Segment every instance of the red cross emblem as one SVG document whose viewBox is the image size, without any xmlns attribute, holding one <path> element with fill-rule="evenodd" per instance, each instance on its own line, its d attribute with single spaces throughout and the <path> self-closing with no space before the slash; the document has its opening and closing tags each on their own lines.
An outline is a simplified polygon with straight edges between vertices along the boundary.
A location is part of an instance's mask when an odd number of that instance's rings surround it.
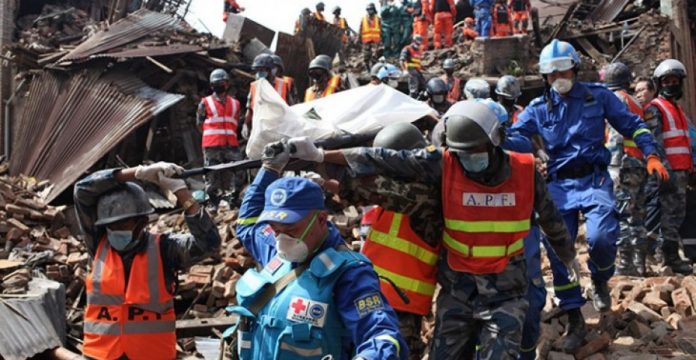
<svg viewBox="0 0 696 360">
<path fill-rule="evenodd" d="M 299 298 L 292 303 L 291 304 L 291 308 L 293 308 L 295 314 L 298 314 L 304 311 L 307 307 L 301 298 Z"/>
</svg>

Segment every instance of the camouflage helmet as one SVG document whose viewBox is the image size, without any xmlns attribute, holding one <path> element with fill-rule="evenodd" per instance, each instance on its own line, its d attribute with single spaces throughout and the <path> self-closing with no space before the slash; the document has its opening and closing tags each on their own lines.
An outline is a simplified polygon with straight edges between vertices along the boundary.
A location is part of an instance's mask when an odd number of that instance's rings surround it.
<svg viewBox="0 0 696 360">
<path fill-rule="evenodd" d="M 494 146 L 498 146 L 502 141 L 500 129 L 501 124 L 496 115 L 486 104 L 472 100 L 456 102 L 443 116 L 443 121 L 445 121 L 445 142 L 448 147 L 457 150 L 466 150 L 490 143 Z"/>
<path fill-rule="evenodd" d="M 100 197 L 97 203 L 97 217 L 96 226 L 101 226 L 114 223 L 134 217 L 145 216 L 154 212 L 154 208 L 150 204 L 147 196 L 142 187 L 133 182 L 125 182 L 120 189 L 107 194 Z"/>
<path fill-rule="evenodd" d="M 604 67 L 604 82 L 608 88 L 613 89 L 622 88 L 629 84 L 630 84 L 632 76 L 629 68 L 624 64 L 620 62 L 615 62 L 617 63 L 612 63 Z"/>
<path fill-rule="evenodd" d="M 401 122 L 388 125 L 378 132 L 373 142 L 373 147 L 386 148 L 396 150 L 401 150 L 423 148 L 427 145 L 423 136 L 419 129 L 413 124 L 405 122 Z"/>
<path fill-rule="evenodd" d="M 500 78 L 497 82 L 496 86 L 495 93 L 500 96 L 507 99 L 514 100 L 521 96 L 521 88 L 519 83 L 515 77 L 510 75 L 505 75 Z"/>
<path fill-rule="evenodd" d="M 223 81 L 229 81 L 229 77 L 228 72 L 223 69 L 218 68 L 218 69 L 213 70 L 210 74 L 210 76 L 209 80 L 211 84 L 217 83 Z"/>
</svg>

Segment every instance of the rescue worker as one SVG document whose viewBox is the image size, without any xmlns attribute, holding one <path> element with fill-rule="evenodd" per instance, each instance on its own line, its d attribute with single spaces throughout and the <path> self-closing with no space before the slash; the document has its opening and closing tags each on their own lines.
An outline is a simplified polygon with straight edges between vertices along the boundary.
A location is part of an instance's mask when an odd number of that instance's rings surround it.
<svg viewBox="0 0 696 360">
<path fill-rule="evenodd" d="M 370 68 L 373 64 L 373 57 L 376 57 L 381 40 L 381 24 L 380 19 L 377 15 L 376 9 L 374 3 L 369 3 L 366 8 L 367 14 L 362 18 L 359 32 L 363 48 L 363 56 L 366 68 Z"/>
<path fill-rule="evenodd" d="M 493 0 L 469 0 L 470 5 L 474 8 L 474 12 L 476 23 L 476 31 L 480 36 L 485 38 L 489 37 L 491 29 L 492 22 L 491 13 L 493 5 Z"/>
<path fill-rule="evenodd" d="M 481 78 L 470 78 L 465 84 L 464 88 L 464 92 L 466 99 L 470 100 L 477 99 L 485 99 L 490 97 L 490 86 L 487 81 Z"/>
<path fill-rule="evenodd" d="M 379 79 L 380 83 L 385 84 L 393 88 L 397 88 L 399 84 L 399 80 L 401 76 L 401 71 L 395 66 L 391 64 L 384 64 L 377 73 L 377 78 Z"/>
<path fill-rule="evenodd" d="M 640 77 L 636 80 L 635 91 L 635 97 L 641 104 L 644 108 L 651 101 L 656 97 L 656 91 L 655 86 L 651 78 L 645 77 Z"/>
<path fill-rule="evenodd" d="M 448 93 L 448 88 L 446 83 L 442 79 L 438 78 L 432 78 L 427 82 L 426 86 L 426 90 L 428 97 L 427 104 L 438 112 L 439 117 L 440 116 L 444 115 L 447 111 L 453 104 L 453 102 L 450 102 L 447 97 Z"/>
<path fill-rule="evenodd" d="M 342 30 L 341 46 L 338 52 L 340 64 L 344 64 L 345 50 L 350 36 L 353 31 L 348 25 L 346 19 L 341 16 L 341 8 L 338 6 L 336 6 L 333 11 L 334 16 L 333 21 L 333 25 L 337 27 Z"/>
<path fill-rule="evenodd" d="M 520 84 L 514 76 L 508 75 L 503 75 L 497 82 L 495 92 L 498 97 L 498 103 L 504 107 L 508 115 L 508 126 L 510 126 L 516 122 L 519 115 L 524 108 L 518 105 L 517 104 L 517 99 L 522 95 Z"/>
<path fill-rule="evenodd" d="M 295 177 L 280 177 L 289 159 L 289 146 L 284 141 L 267 145 L 262 156 L 263 165 L 246 192 L 235 231 L 245 248 L 265 270 L 249 269 L 236 284 L 238 306 L 227 309 L 241 316 L 237 331 L 239 355 L 241 359 L 267 359 L 320 357 L 337 359 L 407 359 L 408 349 L 399 331 L 398 319 L 382 293 L 377 275 L 366 257 L 347 248 L 336 226 L 329 221 L 324 202 L 324 194 L 320 186 L 308 179 Z M 270 297 L 265 284 L 273 284 Z"/>
<path fill-rule="evenodd" d="M 387 0 L 381 7 L 380 11 L 381 27 L 381 38 L 385 57 L 394 57 L 398 55 L 399 50 L 400 32 L 399 34 L 400 13 L 400 9 L 394 2 L 394 0 Z"/>
<path fill-rule="evenodd" d="M 493 36 L 500 37 L 507 36 L 511 36 L 513 33 L 513 28 L 511 16 L 508 8 L 504 0 L 497 0 L 493 8 Z"/>
<path fill-rule="evenodd" d="M 298 103 L 298 98 L 294 78 L 285 75 L 284 63 L 281 57 L 275 54 L 271 54 L 271 57 L 275 66 L 275 71 L 274 75 L 277 79 L 281 79 L 284 83 L 285 89 L 277 92 L 283 96 L 282 94 L 286 94 L 287 97 L 284 99 L 287 104 L 291 106 Z"/>
<path fill-rule="evenodd" d="M 430 5 L 429 0 L 422 0 L 418 1 L 415 1 L 413 16 L 414 16 L 413 23 L 413 30 L 412 34 L 421 36 L 422 40 L 422 49 L 426 52 L 429 48 L 429 35 L 428 33 L 430 24 L 432 21 L 432 13 L 430 13 Z"/>
<path fill-rule="evenodd" d="M 412 38 L 413 34 L 413 14 L 415 10 L 415 4 L 420 2 L 420 0 L 402 0 L 402 3 L 400 7 L 399 28 L 399 36 L 396 49 L 397 49 L 397 56 L 400 49 L 409 44 Z"/>
<path fill-rule="evenodd" d="M 446 83 L 448 88 L 447 99 L 449 102 L 454 103 L 461 100 L 462 94 L 462 86 L 461 79 L 454 75 L 455 65 L 453 59 L 449 58 L 444 60 L 443 65 L 443 69 L 445 73 L 440 78 Z"/>
<path fill-rule="evenodd" d="M 515 359 L 519 350 L 523 323 L 528 304 L 524 296 L 528 289 L 523 240 L 529 231 L 535 210 L 539 215 L 537 221 L 564 262 L 575 270 L 575 250 L 560 214 L 550 199 L 544 178 L 535 170 L 533 156 L 503 151 L 499 146 L 504 136 L 496 113 L 481 101 L 463 101 L 454 104 L 444 116 L 446 147 L 442 153 L 433 146 L 423 149 L 398 151 L 381 148 L 362 148 L 338 150 L 319 150 L 306 138 L 290 139 L 289 143 L 296 149 L 294 156 L 303 160 L 347 165 L 355 176 L 385 175 L 390 177 L 441 185 L 445 227 L 442 238 L 445 246 L 438 267 L 438 281 L 442 287 L 438 295 L 434 341 L 429 357 L 433 359 L 461 359 L 476 339 L 480 342 L 480 359 Z M 504 230 L 500 226 L 511 226 Z"/>
<path fill-rule="evenodd" d="M 644 156 L 630 138 L 624 139 L 619 133 L 618 136 L 609 136 L 614 139 L 609 149 L 613 153 L 609 168 L 616 167 L 619 175 L 616 182 L 614 175 L 611 179 L 615 181 L 614 191 L 617 199 L 617 209 L 619 213 L 620 229 L 617 243 L 619 263 L 616 270 L 617 274 L 644 277 L 646 273 L 645 259 L 648 248 L 645 226 L 643 222 L 645 218 L 646 187 L 648 178 Z M 604 82 L 627 107 L 630 112 L 643 118 L 643 109 L 639 102 L 627 92 L 631 82 L 631 71 L 624 63 L 617 62 L 607 65 L 604 69 Z M 612 127 L 610 134 L 618 133 Z"/>
<path fill-rule="evenodd" d="M 199 104 L 197 112 L 197 123 L 202 131 L 202 144 L 205 166 L 209 166 L 241 160 L 243 156 L 239 150 L 238 133 L 238 125 L 240 121 L 241 109 L 240 102 L 227 94 L 230 79 L 228 73 L 223 69 L 214 69 L 210 75 L 210 84 L 213 94 L 203 98 Z M 220 201 L 225 193 L 231 193 L 226 197 L 231 206 L 237 201 L 244 179 L 242 173 L 232 173 L 225 171 L 218 171 L 206 174 L 206 192 L 209 198 L 210 211 L 216 211 Z"/>
<path fill-rule="evenodd" d="M 174 359 L 176 355 L 175 314 L 173 300 L 178 271 L 184 271 L 193 264 L 217 253 L 221 242 L 217 228 L 208 215 L 194 199 L 185 182 L 173 177 L 184 169 L 174 164 L 161 162 L 150 165 L 142 165 L 134 168 L 101 170 L 90 175 L 75 183 L 74 200 L 78 221 L 88 253 L 92 259 L 91 269 L 85 280 L 87 304 L 85 308 L 83 354 L 87 359 Z M 159 186 L 162 190 L 172 192 L 183 209 L 190 234 L 160 234 L 147 232 L 148 215 L 155 212 L 144 190 L 136 181 L 148 182 Z"/>
<path fill-rule="evenodd" d="M 452 46 L 453 40 L 452 36 L 453 30 L 453 19 L 456 18 L 456 7 L 453 0 L 431 0 L 431 12 L 434 16 L 433 38 L 434 44 L 434 48 L 438 49 L 442 47 L 448 48 Z"/>
<path fill-rule="evenodd" d="M 315 12 L 312 13 L 312 15 L 316 20 L 321 21 L 326 21 L 325 17 L 324 17 L 323 13 L 325 9 L 325 4 L 322 2 L 318 2 L 315 6 Z"/>
<path fill-rule="evenodd" d="M 296 21 L 295 23 L 294 34 L 299 34 L 303 32 L 306 28 L 308 20 L 311 15 L 311 12 L 309 8 L 303 8 L 299 17 Z"/>
<path fill-rule="evenodd" d="M 531 10 L 531 4 L 530 0 L 509 0 L 508 7 L 512 12 L 513 28 L 514 34 L 527 34 L 528 30 L 528 24 L 529 14 Z"/>
<path fill-rule="evenodd" d="M 258 80 L 263 79 L 269 82 L 284 101 L 290 105 L 288 100 L 290 95 L 288 86 L 283 78 L 277 77 L 276 62 L 271 54 L 258 54 L 255 58 L 252 64 L 252 69 L 255 73 L 256 81 L 250 82 L 250 87 L 249 94 L 247 98 L 245 121 L 242 130 L 241 134 L 243 138 L 248 139 L 253 125 L 252 121 L 255 104 L 256 85 Z"/>
<path fill-rule="evenodd" d="M 324 55 L 318 55 L 309 63 L 308 73 L 311 80 L 311 86 L 306 91 L 304 101 L 306 102 L 325 97 L 337 92 L 344 90 L 344 85 L 340 75 L 334 75 L 331 71 L 330 57 Z"/>
<path fill-rule="evenodd" d="M 678 253 L 681 240 L 679 229 L 684 219 L 686 208 L 686 188 L 688 183 L 689 175 L 694 170 L 688 128 L 689 120 L 683 109 L 677 102 L 683 95 L 683 83 L 687 74 L 686 69 L 682 63 L 674 59 L 669 59 L 660 63 L 654 72 L 653 78 L 657 88 L 658 97 L 652 100 L 645 109 L 645 121 L 651 129 L 657 140 L 659 152 L 665 155 L 670 168 L 669 181 L 665 181 L 659 189 L 659 199 L 661 210 L 660 228 L 663 241 L 661 248 L 665 265 L 670 267 L 675 273 L 692 274 L 692 266 L 682 259 Z"/>
<path fill-rule="evenodd" d="M 462 32 L 462 37 L 463 37 L 462 41 L 465 43 L 469 43 L 474 41 L 479 35 L 479 34 L 476 30 L 475 22 L 474 18 L 470 17 L 466 17 L 464 20 L 464 24 Z"/>
<path fill-rule="evenodd" d="M 425 86 L 425 80 L 421 72 L 422 68 L 421 62 L 422 56 L 422 37 L 419 35 L 414 35 L 412 43 L 402 49 L 400 56 L 400 60 L 402 71 L 409 74 L 409 94 L 413 99 L 417 98 Z"/>
<path fill-rule="evenodd" d="M 371 79 L 370 84 L 377 85 L 382 84 L 381 80 L 378 75 L 381 69 L 384 67 L 385 63 L 381 62 L 379 62 L 372 66 L 372 67 L 370 71 Z"/>
<path fill-rule="evenodd" d="M 239 5 L 236 0 L 225 0 L 224 2 L 223 21 L 226 22 L 230 13 L 237 14 L 244 11 L 246 9 L 245 8 Z"/>
<path fill-rule="evenodd" d="M 521 141 L 528 141 L 528 149 L 532 150 L 531 138 L 538 133 L 543 139 L 545 149 L 550 158 L 547 166 L 549 191 L 560 211 L 573 239 L 577 236 L 579 213 L 584 213 L 590 257 L 588 265 L 592 275 L 592 296 L 594 307 L 599 311 L 610 310 L 611 302 L 607 282 L 613 274 L 616 251 L 615 240 L 618 236 L 618 221 L 615 209 L 612 181 L 607 172 L 609 152 L 604 146 L 605 119 L 624 136 L 631 136 L 643 153 L 648 157 L 648 173 L 668 177 L 658 155 L 654 138 L 639 117 L 630 113 L 617 97 L 602 85 L 577 82 L 576 77 L 581 58 L 569 43 L 554 39 L 541 52 L 539 63 L 540 71 L 548 86 L 543 96 L 534 99 L 519 116 L 517 121 L 511 128 L 511 137 Z M 581 345 L 586 333 L 585 323 L 580 308 L 585 301 L 581 293 L 579 282 L 566 276 L 567 269 L 553 254 L 549 254 L 554 275 L 554 288 L 562 309 L 567 311 L 569 319 L 566 335 L 561 344 L 563 351 L 572 353 Z"/>
</svg>

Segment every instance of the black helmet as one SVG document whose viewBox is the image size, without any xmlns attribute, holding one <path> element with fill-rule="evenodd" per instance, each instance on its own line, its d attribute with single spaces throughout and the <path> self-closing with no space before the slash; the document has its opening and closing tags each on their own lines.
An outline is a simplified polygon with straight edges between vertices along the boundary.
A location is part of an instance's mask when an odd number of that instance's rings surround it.
<svg viewBox="0 0 696 360">
<path fill-rule="evenodd" d="M 631 81 L 632 76 L 629 68 L 624 63 L 619 62 L 608 64 L 604 69 L 604 82 L 608 88 L 614 90 L 614 89 L 623 88 L 628 85 Z"/>
<path fill-rule="evenodd" d="M 275 64 L 271 55 L 267 54 L 263 53 L 265 54 L 260 54 L 255 57 L 252 65 L 252 69 L 255 70 L 262 68 L 273 69 L 275 65 Z"/>
<path fill-rule="evenodd" d="M 311 11 L 309 8 L 303 8 L 301 11 L 301 15 L 307 16 L 310 15 Z"/>
<path fill-rule="evenodd" d="M 322 69 L 328 72 L 331 70 L 331 66 L 330 57 L 326 55 L 318 55 L 311 61 L 309 65 L 308 70 L 318 69 Z"/>
<path fill-rule="evenodd" d="M 324 11 L 325 8 L 325 4 L 322 2 L 320 2 L 316 4 L 316 10 L 319 11 Z"/>
<path fill-rule="evenodd" d="M 376 12 L 376 8 L 374 3 L 370 3 L 366 6 L 366 10 L 369 12 Z"/>
<path fill-rule="evenodd" d="M 154 212 L 154 208 L 150 205 L 149 200 L 144 190 L 137 184 L 133 182 L 124 182 L 120 189 L 99 197 L 97 204 L 97 217 L 96 226 L 101 226 L 114 223 L 134 217 L 145 216 Z"/>
<path fill-rule="evenodd" d="M 484 104 L 473 100 L 467 100 L 455 103 L 444 115 L 446 145 L 451 148 L 457 150 L 466 150 L 490 143 L 494 146 L 498 146 L 502 141 L 500 129 L 500 123 L 494 111 Z"/>
<path fill-rule="evenodd" d="M 280 67 L 281 71 L 285 72 L 284 64 L 282 59 L 279 55 L 273 54 L 272 53 L 271 57 L 275 66 Z"/>
<path fill-rule="evenodd" d="M 378 132 L 373 142 L 373 147 L 378 147 L 396 150 L 401 150 L 423 148 L 427 145 L 422 134 L 416 126 L 410 123 L 401 122 L 386 126 Z"/>
<path fill-rule="evenodd" d="M 340 6 L 336 6 L 333 10 L 333 12 L 332 13 L 336 15 L 340 15 L 341 11 L 341 10 Z"/>
<path fill-rule="evenodd" d="M 427 82 L 426 86 L 426 90 L 429 96 L 440 95 L 447 94 L 449 90 L 447 85 L 442 79 L 438 78 L 432 78 Z"/>
<path fill-rule="evenodd" d="M 443 69 L 446 70 L 454 70 L 455 66 L 453 59 L 449 58 L 447 59 L 445 59 L 443 63 Z"/>
</svg>

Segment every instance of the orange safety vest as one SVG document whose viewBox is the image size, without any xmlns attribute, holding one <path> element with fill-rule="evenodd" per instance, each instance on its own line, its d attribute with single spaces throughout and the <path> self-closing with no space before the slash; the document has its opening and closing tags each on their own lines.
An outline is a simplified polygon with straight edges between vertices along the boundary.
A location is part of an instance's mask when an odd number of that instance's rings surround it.
<svg viewBox="0 0 696 360">
<path fill-rule="evenodd" d="M 532 155 L 509 152 L 511 171 L 511 177 L 501 184 L 491 187 L 472 181 L 466 176 L 458 159 L 447 150 L 444 152 L 443 191 L 443 212 L 445 223 L 443 238 L 444 245 L 448 250 L 447 260 L 450 268 L 457 271 L 475 274 L 495 274 L 503 271 L 511 257 L 523 253 L 523 242 L 530 229 L 530 223 L 533 212 L 534 190 L 534 159 Z"/>
<path fill-rule="evenodd" d="M 321 21 L 325 21 L 324 15 L 321 13 L 317 11 L 316 11 L 311 14 L 316 18 L 316 19 Z"/>
<path fill-rule="evenodd" d="M 120 255 L 108 245 L 108 241 L 104 235 L 98 246 L 92 265 L 92 270 L 86 279 L 87 303 L 84 318 L 84 337 L 83 352 L 86 356 L 97 359 L 117 359 L 124 355 L 131 359 L 172 359 L 176 358 L 175 312 L 173 306 L 173 284 L 166 284 L 160 251 L 160 235 L 148 236 L 147 250 L 137 254 L 133 259 L 128 280 L 126 283 L 124 266 Z"/>
<path fill-rule="evenodd" d="M 518 105 L 515 105 L 515 110 L 512 115 L 511 120 L 511 125 L 516 123 L 518 120 L 519 115 L 521 114 L 524 109 L 524 108 Z"/>
<path fill-rule="evenodd" d="M 319 98 L 322 98 L 335 93 L 340 83 L 340 75 L 333 75 L 329 81 L 326 87 Z M 305 102 L 314 100 L 318 98 L 317 93 L 314 86 L 307 88 L 305 95 Z"/>
<path fill-rule="evenodd" d="M 277 77 L 274 77 L 274 88 L 284 101 L 287 103 L 288 89 L 287 85 L 285 84 L 285 80 Z M 250 89 L 249 94 L 250 100 L 249 107 L 253 110 L 255 105 L 256 81 L 250 83 Z"/>
<path fill-rule="evenodd" d="M 333 24 L 343 30 L 342 35 L 342 43 L 347 43 L 348 39 L 348 37 L 345 31 L 347 28 L 347 24 L 345 18 L 341 17 L 335 17 L 333 21 Z"/>
<path fill-rule="evenodd" d="M 284 84 L 286 88 L 285 93 L 286 91 L 286 96 L 292 92 L 294 82 L 294 78 L 293 78 L 289 76 L 284 76 L 283 78 Z M 285 98 L 286 100 L 287 103 L 287 98 Z"/>
<path fill-rule="evenodd" d="M 453 75 L 453 82 L 451 87 L 449 90 L 447 97 L 448 101 L 453 102 L 458 102 L 461 97 L 461 80 L 457 77 Z M 449 80 L 447 74 L 443 74 L 440 78 L 449 86 Z"/>
<path fill-rule="evenodd" d="M 639 116 L 643 119 L 644 113 L 642 108 L 638 101 L 624 90 L 618 90 L 614 92 L 627 106 L 629 111 Z M 632 138 L 624 138 L 623 144 L 624 146 L 624 151 L 626 154 L 635 158 L 641 159 L 645 158 L 642 152 L 638 147 Z"/>
<path fill-rule="evenodd" d="M 234 99 L 231 96 L 227 96 L 224 106 L 213 94 L 202 99 L 206 110 L 206 118 L 203 124 L 203 129 L 202 148 L 226 146 L 238 147 L 237 128 L 240 115 L 240 104 L 238 100 Z"/>
<path fill-rule="evenodd" d="M 361 24 L 361 38 L 363 44 L 368 43 L 378 43 L 381 41 L 381 37 L 380 30 L 381 32 L 380 18 L 375 15 L 371 20 L 369 14 L 363 17 Z"/>
<path fill-rule="evenodd" d="M 407 63 L 407 67 L 408 69 L 412 69 L 412 68 L 420 71 L 422 66 L 421 67 L 422 52 L 421 50 L 417 50 L 412 47 L 414 46 L 408 45 L 407 47 L 409 54 L 409 59 Z"/>
<path fill-rule="evenodd" d="M 661 97 L 652 100 L 649 104 L 657 107 L 660 111 L 662 115 L 662 134 L 666 156 L 673 170 L 692 170 L 693 166 L 687 118 L 681 106 Z"/>
<path fill-rule="evenodd" d="M 393 307 L 398 310 L 425 316 L 430 312 L 436 284 L 436 273 L 439 248 L 431 246 L 423 240 L 411 229 L 409 216 L 377 208 L 377 220 L 373 223 L 363 247 L 363 252 L 372 262 L 374 269 L 379 275 L 388 278 L 406 294 L 410 301 L 407 305 L 397 293 L 389 282 L 380 278 L 382 292 Z"/>
</svg>

